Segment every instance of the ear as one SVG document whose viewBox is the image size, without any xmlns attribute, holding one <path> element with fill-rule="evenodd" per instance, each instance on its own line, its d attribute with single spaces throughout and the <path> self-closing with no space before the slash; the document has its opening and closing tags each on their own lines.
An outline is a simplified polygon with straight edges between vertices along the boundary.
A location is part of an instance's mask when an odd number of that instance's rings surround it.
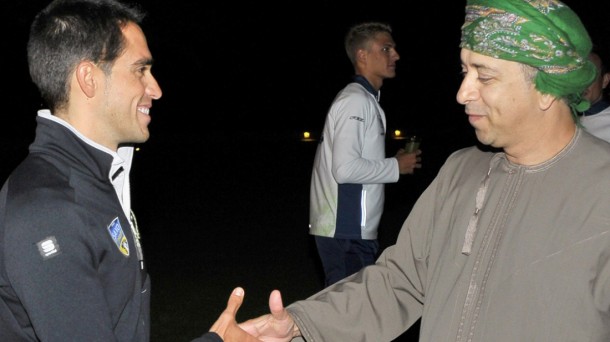
<svg viewBox="0 0 610 342">
<path fill-rule="evenodd" d="M 364 49 L 358 49 L 356 55 L 356 60 L 361 63 L 366 64 L 367 58 L 367 51 Z"/>
<path fill-rule="evenodd" d="M 96 83 L 95 74 L 96 66 L 90 61 L 81 61 L 77 66 L 75 72 L 75 76 L 79 86 L 82 92 L 89 98 L 94 97 L 96 88 Z"/>
<path fill-rule="evenodd" d="M 602 79 L 602 89 L 605 89 L 608 85 L 610 82 L 610 72 L 607 72 L 603 74 Z"/>
<path fill-rule="evenodd" d="M 548 110 L 555 101 L 557 101 L 557 97 L 554 96 L 549 94 L 544 94 L 540 93 L 539 100 L 539 108 L 543 111 L 544 111 Z"/>
</svg>

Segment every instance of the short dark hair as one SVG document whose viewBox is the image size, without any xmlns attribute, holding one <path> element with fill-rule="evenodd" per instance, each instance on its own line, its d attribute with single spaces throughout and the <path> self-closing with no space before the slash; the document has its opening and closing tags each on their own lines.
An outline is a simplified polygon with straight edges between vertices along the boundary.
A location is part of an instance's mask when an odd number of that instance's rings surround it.
<svg viewBox="0 0 610 342">
<path fill-rule="evenodd" d="M 99 65 L 105 72 L 109 73 L 115 60 L 119 57 L 125 48 L 122 28 L 129 22 L 140 23 L 145 14 L 136 7 L 131 7 L 114 0 L 54 0 L 45 8 L 37 14 L 30 28 L 30 33 L 27 49 L 29 69 L 32 80 L 37 87 L 44 101 L 53 110 L 63 107 L 67 104 L 69 91 L 69 76 L 74 70 L 77 64 L 84 60 L 89 60 Z"/>
<path fill-rule="evenodd" d="M 385 32 L 391 34 L 392 30 L 389 24 L 378 22 L 367 22 L 363 23 L 357 24 L 350 28 L 346 35 L 344 43 L 347 55 L 353 65 L 356 66 L 356 54 L 357 50 L 367 48 L 367 44 L 374 39 L 377 34 L 381 32 Z"/>
</svg>

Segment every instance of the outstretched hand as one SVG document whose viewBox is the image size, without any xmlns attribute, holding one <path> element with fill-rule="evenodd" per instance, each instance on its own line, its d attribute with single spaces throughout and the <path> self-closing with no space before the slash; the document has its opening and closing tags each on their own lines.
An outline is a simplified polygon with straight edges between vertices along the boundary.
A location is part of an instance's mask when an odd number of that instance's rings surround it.
<svg viewBox="0 0 610 342">
<path fill-rule="evenodd" d="M 282 302 L 280 291 L 275 290 L 270 293 L 269 303 L 270 313 L 238 324 L 240 327 L 251 335 L 258 337 L 261 341 L 270 342 L 289 342 L 293 337 L 300 336 L 300 331 L 289 313 L 285 309 Z"/>
<path fill-rule="evenodd" d="M 244 296 L 244 290 L 238 286 L 232 292 L 229 298 L 226 309 L 221 314 L 217 321 L 211 326 L 210 331 L 217 333 L 222 338 L 224 342 L 260 342 L 260 340 L 250 335 L 239 327 L 235 318 L 239 308 L 243 302 Z"/>
</svg>

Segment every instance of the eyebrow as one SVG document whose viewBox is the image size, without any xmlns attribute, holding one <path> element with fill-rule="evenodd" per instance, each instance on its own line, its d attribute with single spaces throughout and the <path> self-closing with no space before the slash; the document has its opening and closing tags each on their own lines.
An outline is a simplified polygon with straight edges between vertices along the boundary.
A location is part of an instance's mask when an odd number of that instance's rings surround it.
<svg viewBox="0 0 610 342">
<path fill-rule="evenodd" d="M 484 64 L 475 63 L 471 64 L 477 69 L 494 70 L 494 69 Z"/>
<path fill-rule="evenodd" d="M 498 72 L 497 69 L 496 69 L 485 64 L 477 63 L 471 63 L 473 64 L 469 65 L 478 71 L 484 71 L 496 73 Z M 462 66 L 468 66 L 466 63 L 462 62 Z"/>
<path fill-rule="evenodd" d="M 154 62 L 155 61 L 151 58 L 144 58 L 146 59 L 141 59 L 132 64 L 135 66 L 152 66 Z"/>
</svg>

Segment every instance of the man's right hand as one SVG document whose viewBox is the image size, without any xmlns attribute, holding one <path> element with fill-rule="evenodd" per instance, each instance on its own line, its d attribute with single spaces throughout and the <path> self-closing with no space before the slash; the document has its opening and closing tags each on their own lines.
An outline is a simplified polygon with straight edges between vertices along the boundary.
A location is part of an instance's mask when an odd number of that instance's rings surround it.
<svg viewBox="0 0 610 342">
<path fill-rule="evenodd" d="M 239 308 L 243 302 L 245 293 L 241 287 L 239 287 L 234 289 L 229 298 L 226 309 L 221 314 L 217 320 L 210 329 L 210 331 L 215 333 L 220 336 L 223 341 L 228 342 L 250 342 L 261 341 L 248 334 L 239 327 L 235 319 L 235 317 Z"/>
<path fill-rule="evenodd" d="M 422 151 L 418 149 L 414 152 L 408 153 L 403 149 L 399 149 L 395 157 L 398 161 L 399 169 L 399 174 L 413 174 L 416 168 L 422 168 L 421 161 L 421 156 Z"/>
<path fill-rule="evenodd" d="M 300 336 L 300 331 L 290 315 L 285 309 L 283 305 L 281 295 L 279 290 L 275 290 L 270 293 L 269 302 L 270 313 L 238 324 L 240 327 L 251 335 L 256 337 L 262 341 L 269 342 L 289 342 L 293 337 Z"/>
</svg>

